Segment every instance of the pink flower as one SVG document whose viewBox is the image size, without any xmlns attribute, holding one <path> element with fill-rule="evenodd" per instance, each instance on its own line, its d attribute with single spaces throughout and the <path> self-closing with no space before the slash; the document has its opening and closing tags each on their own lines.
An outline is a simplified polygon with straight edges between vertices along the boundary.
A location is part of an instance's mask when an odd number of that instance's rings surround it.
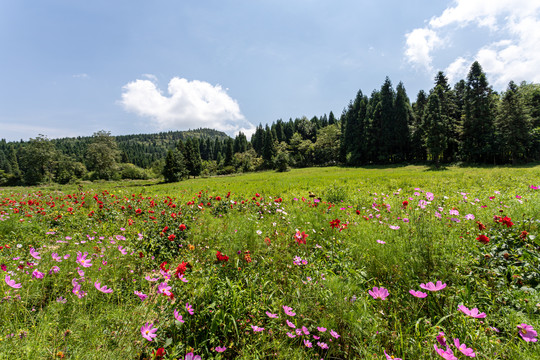
<svg viewBox="0 0 540 360">
<path fill-rule="evenodd" d="M 79 297 L 77 298 L 84 298 L 82 297 L 86 296 L 86 292 L 85 292 L 81 289 L 81 285 L 75 282 L 74 287 L 72 290 L 73 293 Z"/>
<path fill-rule="evenodd" d="M 383 350 L 383 351 L 385 355 L 387 360 L 402 360 L 401 358 L 397 358 L 393 356 L 387 354 L 385 350 Z"/>
<path fill-rule="evenodd" d="M 308 340 L 304 339 L 303 341 L 306 347 L 311 348 L 312 348 L 312 343 Z"/>
<path fill-rule="evenodd" d="M 369 290 L 368 293 L 375 299 L 380 298 L 381 300 L 385 300 L 389 295 L 389 294 L 388 290 L 382 287 L 381 288 L 375 287 L 373 287 L 373 290 Z"/>
<path fill-rule="evenodd" d="M 286 315 L 290 316 L 294 316 L 297 314 L 293 312 L 291 307 L 286 306 L 282 306 L 284 311 L 286 314 Z"/>
<path fill-rule="evenodd" d="M 445 337 L 445 333 L 443 332 L 439 332 L 439 333 L 436 338 L 436 339 L 441 345 L 442 346 L 447 346 L 446 338 Z"/>
<path fill-rule="evenodd" d="M 458 358 L 454 356 L 453 352 L 448 346 L 445 352 L 443 349 L 438 349 L 437 345 L 434 345 L 434 347 L 437 353 L 442 357 L 447 360 L 458 360 Z"/>
<path fill-rule="evenodd" d="M 199 355 L 194 355 L 193 352 L 191 352 L 187 354 L 186 355 L 184 359 L 185 360 L 201 360 L 201 356 Z"/>
<path fill-rule="evenodd" d="M 264 331 L 264 328 L 259 327 L 254 325 L 251 325 L 252 328 L 254 332 L 260 332 Z"/>
<path fill-rule="evenodd" d="M 5 281 L 7 285 L 13 288 L 21 288 L 21 283 L 17 284 L 16 285 L 16 281 L 11 279 L 9 275 L 6 275 L 5 277 Z"/>
<path fill-rule="evenodd" d="M 302 331 L 305 335 L 309 335 L 310 334 L 308 330 L 305 326 L 302 326 Z"/>
<path fill-rule="evenodd" d="M 180 322 L 180 323 L 184 323 L 185 322 L 182 317 L 182 315 L 180 315 L 178 311 L 175 309 L 173 313 L 174 316 L 176 320 Z"/>
<path fill-rule="evenodd" d="M 154 282 L 158 280 L 158 278 L 153 278 L 148 275 L 148 276 L 145 277 L 146 280 L 152 282 Z"/>
<path fill-rule="evenodd" d="M 386 242 L 382 240 L 377 240 L 377 243 L 382 244 L 386 244 Z"/>
<path fill-rule="evenodd" d="M 436 285 L 432 282 L 430 282 L 426 284 L 421 283 L 420 286 L 423 289 L 430 291 L 438 291 L 444 289 L 447 285 L 445 282 L 444 285 L 441 281 L 437 281 Z"/>
<path fill-rule="evenodd" d="M 292 328 L 296 328 L 295 324 L 294 324 L 288 320 L 286 320 L 287 325 Z"/>
<path fill-rule="evenodd" d="M 328 345 L 326 343 L 322 342 L 317 342 L 317 345 L 323 349 L 328 349 Z"/>
<path fill-rule="evenodd" d="M 118 245 L 118 250 L 124 255 L 128 254 L 127 253 L 127 249 L 126 251 L 121 245 L 119 247 Z"/>
<path fill-rule="evenodd" d="M 479 310 L 476 308 L 474 308 L 470 310 L 466 307 L 462 305 L 459 305 L 458 307 L 459 311 L 460 311 L 469 316 L 475 318 L 485 318 L 486 316 L 486 314 L 482 312 L 483 313 L 479 313 Z"/>
<path fill-rule="evenodd" d="M 30 255 L 34 258 L 38 260 L 42 259 L 41 258 L 39 253 L 33 248 L 31 248 L 30 251 Z"/>
<path fill-rule="evenodd" d="M 276 314 L 271 313 L 268 311 L 266 311 L 267 316 L 271 318 L 278 318 L 278 315 Z"/>
<path fill-rule="evenodd" d="M 465 344 L 460 344 L 460 343 L 459 339 L 455 338 L 454 340 L 454 344 L 458 350 L 466 356 L 471 357 L 475 357 L 475 354 L 472 348 L 467 348 Z"/>
<path fill-rule="evenodd" d="M 326 332 L 327 329 L 323 327 L 317 327 L 317 330 L 320 332 Z"/>
<path fill-rule="evenodd" d="M 145 294 L 139 291 L 134 291 L 134 294 L 138 296 L 141 300 L 142 301 L 144 301 L 147 297 L 148 295 Z"/>
<path fill-rule="evenodd" d="M 44 274 L 39 271 L 37 269 L 33 271 L 32 276 L 33 278 L 42 279 L 44 276 Z"/>
<path fill-rule="evenodd" d="M 531 325 L 528 325 L 524 323 L 521 324 L 517 326 L 519 330 L 519 335 L 527 342 L 537 342 L 536 335 L 537 337 L 537 333 Z"/>
<path fill-rule="evenodd" d="M 288 332 L 286 333 L 289 338 L 294 338 L 297 336 L 295 334 Z"/>
<path fill-rule="evenodd" d="M 227 348 L 225 347 L 221 347 L 217 346 L 219 347 L 215 347 L 215 351 L 219 353 L 220 353 L 224 352 Z"/>
<path fill-rule="evenodd" d="M 153 325 L 154 324 L 146 322 L 144 326 L 141 327 L 141 333 L 143 337 L 149 341 L 153 341 L 154 338 L 158 336 L 155 333 L 157 332 L 157 328 L 153 328 Z"/>
<path fill-rule="evenodd" d="M 100 283 L 96 281 L 94 285 L 96 289 L 104 293 L 112 293 L 113 291 L 112 289 L 108 289 L 107 286 L 105 286 L 101 287 L 101 283 Z"/>
<path fill-rule="evenodd" d="M 338 333 L 331 329 L 330 332 L 331 336 L 337 339 L 341 336 L 338 334 Z"/>
<path fill-rule="evenodd" d="M 190 315 L 193 315 L 194 314 L 194 310 L 192 306 L 188 303 L 186 303 L 186 309 Z"/>
<path fill-rule="evenodd" d="M 77 259 L 76 261 L 82 266 L 85 267 L 90 267 L 92 266 L 91 261 L 91 259 L 87 259 L 88 253 L 85 252 L 83 255 L 81 252 L 78 252 Z"/>
<path fill-rule="evenodd" d="M 416 291 L 411 289 L 409 292 L 409 293 L 415 297 L 419 298 L 423 298 L 427 297 L 427 293 L 422 292 L 420 291 Z"/>
<path fill-rule="evenodd" d="M 163 282 L 158 285 L 158 291 L 156 291 L 160 294 L 164 294 L 168 296 L 172 293 L 171 292 L 170 290 L 173 288 L 166 283 L 167 282 Z"/>
</svg>

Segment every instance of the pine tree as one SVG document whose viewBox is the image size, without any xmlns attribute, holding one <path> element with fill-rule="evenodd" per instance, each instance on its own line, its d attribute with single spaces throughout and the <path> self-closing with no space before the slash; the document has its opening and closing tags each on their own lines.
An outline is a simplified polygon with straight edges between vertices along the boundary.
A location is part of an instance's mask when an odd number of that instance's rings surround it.
<svg viewBox="0 0 540 360">
<path fill-rule="evenodd" d="M 447 146 L 447 116 L 441 112 L 441 99 L 444 95 L 444 88 L 438 84 L 428 98 L 428 102 L 424 114 L 424 119 L 425 141 L 427 150 L 438 169 L 439 166 L 439 160 Z"/>
<path fill-rule="evenodd" d="M 167 153 L 165 160 L 165 165 L 163 169 L 163 175 L 166 182 L 177 182 L 183 180 L 188 175 L 188 171 L 185 165 L 183 154 L 177 149 L 170 149 Z"/>
<path fill-rule="evenodd" d="M 412 120 L 412 110 L 408 96 L 407 96 L 405 88 L 401 81 L 396 88 L 396 95 L 394 103 L 394 124 L 395 122 L 394 131 L 394 162 L 400 162 L 404 161 L 409 157 L 410 145 L 410 132 L 409 127 Z"/>
<path fill-rule="evenodd" d="M 394 162 L 395 155 L 397 152 L 397 144 L 399 137 L 397 133 L 394 106 L 395 93 L 392 87 L 392 83 L 388 77 L 386 77 L 385 81 L 381 87 L 380 96 L 380 125 L 379 138 L 377 142 L 378 146 L 377 147 L 379 153 L 378 158 L 381 163 L 385 163 Z"/>
<path fill-rule="evenodd" d="M 457 158 L 459 147 L 459 132 L 461 127 L 460 125 L 461 121 L 455 93 L 449 86 L 447 77 L 440 70 L 435 78 L 435 87 L 439 85 L 442 89 L 440 96 L 441 113 L 447 117 L 447 128 L 446 132 L 447 144 L 448 145 L 443 155 L 444 162 L 451 162 L 456 160 Z"/>
<path fill-rule="evenodd" d="M 496 123 L 497 127 L 497 139 L 499 139 L 499 143 L 502 155 L 510 160 L 514 165 L 519 160 L 524 160 L 526 155 L 530 139 L 529 131 L 530 127 L 530 119 L 525 111 L 525 107 L 518 92 L 518 86 L 511 80 L 506 91 L 503 95 L 500 105 Z"/>
<path fill-rule="evenodd" d="M 232 138 L 228 138 L 226 141 L 225 148 L 225 158 L 224 165 L 227 166 L 233 166 L 234 164 L 234 142 Z"/>
<path fill-rule="evenodd" d="M 267 124 L 264 134 L 264 140 L 262 152 L 262 157 L 266 168 L 272 168 L 273 166 L 273 158 L 276 154 L 275 144 L 273 139 L 272 136 L 270 128 L 269 128 Z"/>
<path fill-rule="evenodd" d="M 417 162 L 423 162 L 427 160 L 427 151 L 425 145 L 425 134 L 424 130 L 423 121 L 424 111 L 427 104 L 427 97 L 425 91 L 421 89 L 417 95 L 416 101 L 413 105 L 414 119 L 412 126 L 411 143 L 411 153 L 412 159 Z"/>
<path fill-rule="evenodd" d="M 465 161 L 476 163 L 486 162 L 491 159 L 495 160 L 494 149 L 491 147 L 494 142 L 494 119 L 495 115 L 492 94 L 492 90 L 489 86 L 486 76 L 479 63 L 476 60 L 471 67 L 467 78 L 464 102 L 464 113 L 462 139 L 462 156 Z"/>
</svg>

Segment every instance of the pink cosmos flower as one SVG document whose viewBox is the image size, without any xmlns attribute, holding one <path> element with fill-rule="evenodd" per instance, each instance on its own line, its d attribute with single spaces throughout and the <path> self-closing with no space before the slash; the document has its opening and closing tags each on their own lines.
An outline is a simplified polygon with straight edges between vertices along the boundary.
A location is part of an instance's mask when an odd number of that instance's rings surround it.
<svg viewBox="0 0 540 360">
<path fill-rule="evenodd" d="M 338 333 L 331 329 L 330 332 L 331 336 L 337 339 L 341 336 L 338 334 Z"/>
<path fill-rule="evenodd" d="M 112 293 L 113 291 L 113 289 L 106 288 L 108 287 L 106 286 L 101 286 L 101 283 L 96 281 L 94 284 L 95 288 L 101 292 L 106 293 Z"/>
<path fill-rule="evenodd" d="M 382 244 L 386 244 L 386 242 L 382 240 L 377 240 L 377 243 Z"/>
<path fill-rule="evenodd" d="M 187 302 L 185 307 L 187 311 L 190 315 L 193 315 L 194 314 L 194 310 L 192 306 L 188 303 Z"/>
<path fill-rule="evenodd" d="M 454 356 L 453 352 L 448 346 L 445 352 L 443 349 L 439 349 L 435 343 L 434 347 L 437 353 L 442 357 L 447 360 L 458 360 L 458 358 Z"/>
<path fill-rule="evenodd" d="M 422 292 L 420 291 L 416 291 L 411 289 L 409 292 L 409 293 L 415 297 L 419 298 L 423 298 L 427 297 L 427 293 Z"/>
<path fill-rule="evenodd" d="M 82 297 L 86 296 L 86 292 L 85 292 L 81 289 L 81 285 L 75 282 L 74 287 L 72 290 L 73 293 L 79 297 L 77 298 L 84 298 Z"/>
<path fill-rule="evenodd" d="M 271 313 L 268 311 L 266 311 L 267 316 L 271 318 L 278 318 L 278 315 L 276 314 Z"/>
<path fill-rule="evenodd" d="M 194 355 L 193 352 L 191 352 L 187 354 L 186 355 L 184 359 L 185 360 L 201 360 L 201 356 L 199 355 Z"/>
<path fill-rule="evenodd" d="M 311 348 L 312 348 L 312 343 L 308 340 L 304 339 L 303 341 L 306 347 Z"/>
<path fill-rule="evenodd" d="M 292 328 L 296 328 L 295 324 L 294 324 L 288 320 L 286 320 L 287 325 Z"/>
<path fill-rule="evenodd" d="M 186 283 L 190 282 L 183 276 L 185 275 L 181 275 L 178 277 L 182 282 Z"/>
<path fill-rule="evenodd" d="M 532 326 L 524 323 L 521 324 L 516 327 L 519 329 L 519 335 L 527 342 L 537 342 L 536 335 L 537 337 L 537 333 Z"/>
<path fill-rule="evenodd" d="M 486 314 L 482 312 L 483 313 L 479 313 L 479 310 L 476 308 L 474 308 L 470 310 L 466 307 L 462 305 L 459 305 L 458 307 L 459 311 L 460 311 L 469 316 L 475 318 L 485 318 L 486 316 Z"/>
<path fill-rule="evenodd" d="M 397 358 L 393 356 L 387 354 L 385 350 L 383 350 L 383 351 L 385 355 L 387 360 L 402 360 L 401 358 Z"/>
<path fill-rule="evenodd" d="M 17 284 L 15 280 L 11 279 L 9 275 L 6 275 L 5 277 L 5 281 L 7 285 L 13 288 L 21 288 L 21 283 Z"/>
<path fill-rule="evenodd" d="M 323 349 L 327 349 L 329 348 L 327 344 L 323 342 L 317 342 L 317 345 Z"/>
<path fill-rule="evenodd" d="M 54 266 L 49 270 L 48 274 L 49 272 L 49 275 L 55 273 L 56 273 L 61 270 L 60 269 L 58 266 Z"/>
<path fill-rule="evenodd" d="M 167 284 L 166 282 L 163 282 L 158 285 L 158 290 L 157 292 L 161 294 L 166 294 L 164 295 L 170 296 L 172 287 Z"/>
<path fill-rule="evenodd" d="M 41 258 L 39 253 L 33 248 L 31 248 L 30 251 L 30 255 L 34 258 L 38 260 L 42 259 Z"/>
<path fill-rule="evenodd" d="M 296 335 L 301 336 L 302 336 L 302 330 L 300 329 L 295 329 Z"/>
<path fill-rule="evenodd" d="M 146 280 L 152 282 L 158 281 L 158 278 L 153 278 L 148 275 L 148 276 L 145 277 Z"/>
<path fill-rule="evenodd" d="M 445 337 L 445 333 L 443 332 L 439 332 L 439 333 L 436 338 L 436 339 L 441 345 L 442 346 L 447 346 L 446 338 Z"/>
<path fill-rule="evenodd" d="M 302 331 L 305 335 L 309 335 L 310 334 L 308 330 L 305 326 L 302 326 Z"/>
<path fill-rule="evenodd" d="M 217 346 L 219 347 L 215 347 L 215 351 L 219 353 L 220 353 L 224 352 L 227 348 L 225 347 L 221 347 Z"/>
<path fill-rule="evenodd" d="M 142 301 L 143 301 L 149 296 L 147 295 L 142 292 L 138 291 L 134 291 L 134 294 L 138 296 L 141 300 Z"/>
<path fill-rule="evenodd" d="M 430 282 L 426 284 L 421 283 L 420 286 L 423 289 L 430 291 L 438 291 L 444 289 L 447 285 L 445 282 L 444 285 L 441 281 L 437 281 L 436 285 L 432 282 Z"/>
<path fill-rule="evenodd" d="M 286 315 L 290 316 L 294 316 L 297 314 L 293 312 L 291 307 L 286 306 L 282 306 L 284 311 L 286 314 Z"/>
<path fill-rule="evenodd" d="M 254 332 L 260 332 L 264 331 L 264 328 L 259 327 L 254 325 L 251 325 L 252 328 Z"/>
<path fill-rule="evenodd" d="M 317 327 L 317 330 L 320 332 L 326 332 L 327 329 L 323 327 Z"/>
<path fill-rule="evenodd" d="M 454 344 L 458 350 L 466 356 L 471 357 L 475 357 L 475 354 L 472 348 L 467 348 L 465 344 L 460 344 L 460 342 L 458 338 L 455 338 L 454 340 Z"/>
<path fill-rule="evenodd" d="M 44 277 L 44 273 L 41 272 L 36 269 L 35 269 L 32 274 L 33 279 L 34 278 L 41 279 Z"/>
<path fill-rule="evenodd" d="M 119 247 L 118 245 L 118 250 L 124 255 L 128 254 L 127 253 L 127 249 L 126 251 L 121 245 Z"/>
<path fill-rule="evenodd" d="M 297 336 L 295 334 L 288 332 L 286 333 L 289 338 L 294 338 Z"/>
<path fill-rule="evenodd" d="M 153 328 L 153 325 L 154 324 L 146 322 L 144 326 L 141 327 L 141 333 L 144 338 L 149 341 L 153 341 L 154 338 L 157 337 L 156 331 L 157 333 L 157 328 Z"/>
<path fill-rule="evenodd" d="M 368 293 L 375 299 L 380 298 L 381 300 L 385 300 L 389 295 L 389 294 L 388 290 L 382 287 L 381 288 L 375 287 L 373 287 L 373 290 L 369 290 Z"/>
<path fill-rule="evenodd" d="M 92 266 L 91 261 L 91 259 L 87 259 L 88 253 L 85 252 L 83 255 L 81 252 L 78 252 L 77 256 L 77 260 L 76 260 L 81 266 L 86 267 L 90 267 Z"/>
<path fill-rule="evenodd" d="M 185 322 L 182 317 L 182 315 L 180 315 L 178 311 L 175 309 L 173 313 L 176 320 L 180 322 L 180 323 L 184 323 Z"/>
</svg>

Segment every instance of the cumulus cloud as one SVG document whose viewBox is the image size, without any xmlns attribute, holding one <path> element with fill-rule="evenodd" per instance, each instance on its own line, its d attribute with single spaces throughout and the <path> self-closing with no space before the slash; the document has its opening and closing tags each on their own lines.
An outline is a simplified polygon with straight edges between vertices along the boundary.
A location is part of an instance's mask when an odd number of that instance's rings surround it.
<svg viewBox="0 0 540 360">
<path fill-rule="evenodd" d="M 232 135 L 241 131 L 249 136 L 255 131 L 255 127 L 245 119 L 236 100 L 230 97 L 224 89 L 219 85 L 214 86 L 207 82 L 195 80 L 189 82 L 187 79 L 175 77 L 170 80 L 166 96 L 156 85 L 154 75 L 146 74 L 143 76 L 152 80 L 145 80 L 138 79 L 125 85 L 123 89 L 121 103 L 125 110 L 150 119 L 155 127 L 160 130 L 173 129 L 181 129 L 206 127 L 222 131 Z"/>
<path fill-rule="evenodd" d="M 451 6 L 444 10 L 440 16 L 433 17 L 425 27 L 416 29 L 405 35 L 406 39 L 405 58 L 412 64 L 431 72 L 437 51 L 446 43 L 451 42 L 452 36 L 461 31 L 466 31 L 474 27 L 485 32 L 486 44 L 470 51 L 472 55 L 464 57 L 461 53 L 445 67 L 449 78 L 455 80 L 466 77 L 469 66 L 475 60 L 479 61 L 493 83 L 499 87 L 504 87 L 509 80 L 519 81 L 523 80 L 540 82 L 540 14 L 540 2 L 527 0 L 455 0 Z M 429 41 L 429 39 L 440 39 L 444 35 L 449 41 Z"/>
</svg>

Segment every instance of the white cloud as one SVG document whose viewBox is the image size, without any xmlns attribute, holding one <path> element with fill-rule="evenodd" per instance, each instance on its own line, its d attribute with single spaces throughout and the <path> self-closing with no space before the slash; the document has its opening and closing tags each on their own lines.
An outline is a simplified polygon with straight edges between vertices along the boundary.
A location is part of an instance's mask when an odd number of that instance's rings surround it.
<svg viewBox="0 0 540 360">
<path fill-rule="evenodd" d="M 470 50 L 471 56 L 464 57 L 460 54 L 445 67 L 449 78 L 455 80 L 466 77 L 469 64 L 476 60 L 480 62 L 490 81 L 501 89 L 511 80 L 518 82 L 523 80 L 540 82 L 540 2 L 527 0 L 455 0 L 451 6 L 444 10 L 440 16 L 433 17 L 425 27 L 416 29 L 405 35 L 407 47 L 405 51 L 405 58 L 412 64 L 431 71 L 433 62 L 437 60 L 435 56 L 445 43 L 451 42 L 453 35 L 460 31 L 466 31 L 475 26 L 481 31 L 484 27 L 486 43 L 476 48 Z M 448 41 L 422 42 L 422 34 L 427 34 L 434 39 L 448 36 Z M 416 33 L 416 38 L 410 39 Z"/>
<path fill-rule="evenodd" d="M 418 65 L 430 71 L 432 70 L 431 62 L 432 63 L 431 51 L 441 44 L 441 40 L 435 31 L 425 28 L 419 28 L 405 35 L 406 39 L 407 48 L 405 52 L 409 62 L 414 65 Z"/>
<path fill-rule="evenodd" d="M 255 131 L 255 127 L 245 119 L 236 100 L 232 99 L 220 85 L 212 85 L 206 82 L 197 80 L 189 81 L 183 78 L 174 77 L 169 81 L 166 97 L 153 81 L 139 79 L 129 83 L 123 87 L 122 99 L 120 102 L 127 111 L 135 113 L 140 116 L 150 118 L 156 128 L 160 130 L 171 129 L 181 129 L 206 127 L 222 131 L 232 135 L 240 131 L 244 132 L 248 137 Z M 155 80 L 155 77 L 146 74 L 145 77 Z"/>
<path fill-rule="evenodd" d="M 78 73 L 80 74 L 75 74 L 71 76 L 74 78 L 80 78 L 85 79 L 89 78 L 89 75 L 85 73 Z"/>
</svg>

